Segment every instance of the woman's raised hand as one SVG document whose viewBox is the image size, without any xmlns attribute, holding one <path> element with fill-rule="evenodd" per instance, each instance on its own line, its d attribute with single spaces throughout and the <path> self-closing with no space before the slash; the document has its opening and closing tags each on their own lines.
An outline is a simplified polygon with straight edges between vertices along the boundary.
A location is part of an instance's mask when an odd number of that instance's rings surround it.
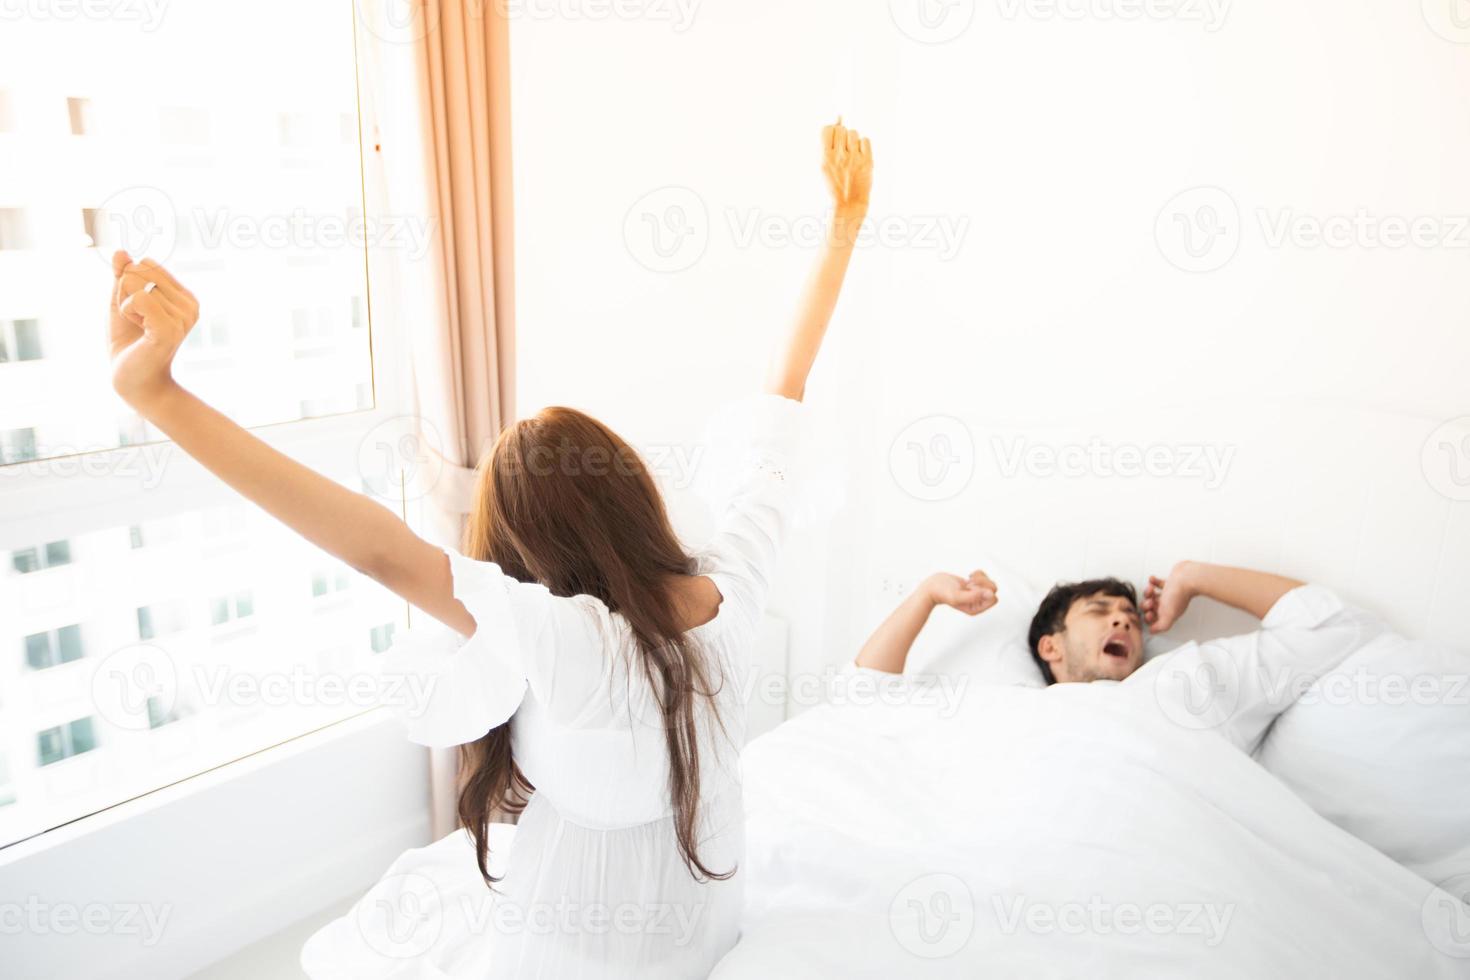
<svg viewBox="0 0 1470 980">
<path fill-rule="evenodd" d="M 135 263 L 126 252 L 118 251 L 113 256 L 114 285 L 111 304 L 109 337 L 113 387 L 134 408 L 172 381 L 171 365 L 176 352 L 198 319 L 199 305 L 195 297 L 159 264 L 148 258 Z"/>
<path fill-rule="evenodd" d="M 843 127 L 840 116 L 836 124 L 824 127 L 822 134 L 824 153 L 824 173 L 833 196 L 836 209 L 843 216 L 864 216 L 867 211 L 872 182 L 873 160 L 870 140 L 862 137 L 857 131 Z"/>
</svg>

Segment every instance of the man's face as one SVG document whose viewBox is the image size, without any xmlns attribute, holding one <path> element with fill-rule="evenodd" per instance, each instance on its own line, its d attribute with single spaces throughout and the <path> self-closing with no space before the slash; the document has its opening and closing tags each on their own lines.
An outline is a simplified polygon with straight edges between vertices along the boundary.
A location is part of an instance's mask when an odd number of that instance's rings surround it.
<svg viewBox="0 0 1470 980">
<path fill-rule="evenodd" d="M 1066 616 L 1064 630 L 1041 638 L 1038 652 L 1049 664 L 1058 683 L 1124 680 L 1141 665 L 1143 656 L 1142 626 L 1138 611 L 1128 598 L 1097 593 L 1074 601 Z"/>
</svg>

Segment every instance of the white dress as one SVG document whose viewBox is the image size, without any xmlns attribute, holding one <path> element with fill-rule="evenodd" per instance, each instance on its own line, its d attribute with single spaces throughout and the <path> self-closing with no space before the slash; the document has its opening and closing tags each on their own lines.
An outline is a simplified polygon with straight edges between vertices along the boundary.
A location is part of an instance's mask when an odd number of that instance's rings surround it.
<svg viewBox="0 0 1470 980">
<path fill-rule="evenodd" d="M 510 719 L 514 759 L 536 789 L 517 826 L 491 825 L 491 872 L 505 877 L 491 891 L 478 873 L 472 841 L 464 830 L 402 855 L 350 912 L 313 935 L 302 950 L 302 967 L 316 980 L 470 977 L 629 978 L 704 977 L 736 942 L 742 905 L 742 877 L 697 883 L 678 853 L 668 790 L 668 761 L 662 717 L 651 688 L 631 659 L 634 649 L 626 622 L 591 596 L 564 598 L 505 576 L 497 566 L 449 550 L 454 592 L 475 618 L 478 630 L 468 641 L 436 623 L 408 631 L 389 653 L 384 668 L 429 686 L 427 697 L 405 711 L 411 740 L 438 748 L 470 742 Z M 791 520 L 790 458 L 801 410 L 797 403 L 770 395 L 758 401 L 749 457 L 712 541 L 696 557 L 698 573 L 712 578 L 723 598 L 715 618 L 689 633 L 723 683 L 715 700 L 723 731 L 705 713 L 700 750 L 700 860 L 717 873 L 739 868 L 745 852 L 737 752 L 744 743 L 744 686 L 780 543 Z"/>
</svg>

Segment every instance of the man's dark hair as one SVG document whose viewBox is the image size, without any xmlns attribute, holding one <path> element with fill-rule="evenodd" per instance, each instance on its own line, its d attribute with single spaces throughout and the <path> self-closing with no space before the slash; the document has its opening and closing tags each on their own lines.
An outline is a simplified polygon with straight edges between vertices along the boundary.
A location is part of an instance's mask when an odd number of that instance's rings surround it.
<svg viewBox="0 0 1470 980">
<path fill-rule="evenodd" d="M 1039 655 L 1039 645 L 1042 637 L 1064 631 L 1066 618 L 1075 602 L 1099 594 L 1111 597 L 1126 598 L 1137 608 L 1137 594 L 1133 585 L 1115 578 L 1109 577 L 1074 583 L 1062 583 L 1053 587 L 1042 601 L 1030 625 L 1028 639 L 1031 654 L 1048 685 L 1055 684 L 1056 680 L 1050 665 Z"/>
</svg>

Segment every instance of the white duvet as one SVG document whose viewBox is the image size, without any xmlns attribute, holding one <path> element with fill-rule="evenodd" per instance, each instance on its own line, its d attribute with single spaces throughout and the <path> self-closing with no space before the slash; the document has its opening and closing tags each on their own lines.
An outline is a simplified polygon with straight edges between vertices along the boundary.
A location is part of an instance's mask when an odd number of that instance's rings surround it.
<svg viewBox="0 0 1470 980">
<path fill-rule="evenodd" d="M 975 687 L 952 705 L 944 699 L 815 709 L 750 744 L 745 754 L 748 851 L 745 867 L 747 906 L 741 941 L 723 960 L 713 977 L 913 977 L 1470 978 L 1470 914 L 1457 900 L 1317 815 L 1249 757 L 1214 733 L 1182 730 L 1116 685 L 1064 685 L 1051 688 Z"/>
</svg>

